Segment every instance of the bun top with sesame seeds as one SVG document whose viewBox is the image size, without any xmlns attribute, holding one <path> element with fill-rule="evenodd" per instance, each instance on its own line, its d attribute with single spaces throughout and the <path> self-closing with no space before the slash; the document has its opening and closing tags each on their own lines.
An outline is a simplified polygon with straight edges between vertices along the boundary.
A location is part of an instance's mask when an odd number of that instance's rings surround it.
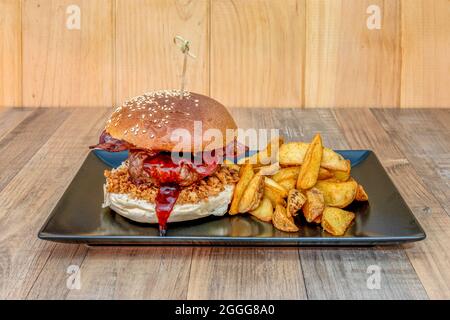
<svg viewBox="0 0 450 320">
<path fill-rule="evenodd" d="M 141 149 L 160 151 L 182 151 L 187 152 L 208 151 L 223 148 L 230 140 L 231 131 L 227 133 L 227 129 L 236 130 L 236 123 L 226 108 L 219 102 L 209 97 L 200 94 L 177 90 L 162 90 L 144 94 L 128 100 L 114 111 L 107 123 L 105 131 L 114 138 L 125 141 Z M 205 135 L 206 130 L 215 129 L 221 134 L 221 140 L 217 138 L 213 131 L 209 131 L 216 138 L 211 138 L 211 134 Z"/>
</svg>

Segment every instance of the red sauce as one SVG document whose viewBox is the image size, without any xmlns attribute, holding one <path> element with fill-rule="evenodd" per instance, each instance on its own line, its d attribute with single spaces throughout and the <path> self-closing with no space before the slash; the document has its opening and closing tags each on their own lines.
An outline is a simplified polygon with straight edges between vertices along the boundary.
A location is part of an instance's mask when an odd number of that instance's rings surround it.
<svg viewBox="0 0 450 320">
<path fill-rule="evenodd" d="M 155 156 L 147 158 L 144 162 L 144 168 L 151 176 L 155 180 L 159 183 L 160 187 L 157 194 L 155 204 L 155 209 L 159 224 L 160 234 L 162 236 L 166 235 L 167 226 L 167 222 L 179 195 L 180 191 L 180 183 L 182 183 L 184 179 L 192 179 L 193 182 L 197 181 L 211 174 L 217 168 L 217 161 L 210 163 L 203 162 L 201 163 L 196 163 L 188 159 L 183 158 L 175 160 L 168 154 L 160 153 Z M 182 166 L 184 166 L 183 170 L 187 170 L 191 172 L 191 174 L 195 175 L 195 179 L 187 178 L 186 173 L 182 176 Z"/>
<path fill-rule="evenodd" d="M 156 209 L 156 213 L 158 220 L 160 233 L 161 237 L 166 235 L 167 225 L 167 221 L 170 215 L 177 200 L 180 191 L 178 186 L 173 186 L 168 185 L 159 187 L 158 193 L 156 197 L 156 203 L 155 205 Z"/>
</svg>

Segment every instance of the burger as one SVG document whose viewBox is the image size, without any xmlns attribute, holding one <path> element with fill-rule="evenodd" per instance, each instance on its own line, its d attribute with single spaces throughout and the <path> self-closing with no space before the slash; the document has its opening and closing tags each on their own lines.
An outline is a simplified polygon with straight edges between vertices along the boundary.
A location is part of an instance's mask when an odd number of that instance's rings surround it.
<svg viewBox="0 0 450 320">
<path fill-rule="evenodd" d="M 220 216 L 225 214 L 231 201 L 235 183 L 238 179 L 238 172 L 223 164 L 224 157 L 236 157 L 236 146 L 233 132 L 237 130 L 235 122 L 225 107 L 217 101 L 204 95 L 178 90 L 163 90 L 144 94 L 126 102 L 112 113 L 99 139 L 99 143 L 89 148 L 115 152 L 128 150 L 128 158 L 118 167 L 111 170 L 105 170 L 104 207 L 109 206 L 112 210 L 126 218 L 143 223 L 158 223 L 161 236 L 166 234 L 167 223 L 191 220 L 213 215 Z M 207 132 L 219 133 L 215 135 L 203 134 Z"/>
</svg>

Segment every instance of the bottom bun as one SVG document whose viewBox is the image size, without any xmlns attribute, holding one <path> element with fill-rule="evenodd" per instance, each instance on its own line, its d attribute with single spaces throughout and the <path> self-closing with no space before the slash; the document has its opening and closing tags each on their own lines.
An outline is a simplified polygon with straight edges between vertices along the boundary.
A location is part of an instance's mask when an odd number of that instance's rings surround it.
<svg viewBox="0 0 450 320">
<path fill-rule="evenodd" d="M 234 185 L 226 185 L 224 190 L 215 196 L 211 196 L 206 200 L 190 204 L 175 205 L 168 219 L 168 222 L 174 222 L 187 221 L 197 219 L 211 215 L 221 216 L 226 213 L 233 194 Z M 128 194 L 110 193 L 106 191 L 106 186 L 104 186 L 104 200 L 103 207 L 109 207 L 117 213 L 131 220 L 143 223 L 159 223 L 155 211 L 155 204 L 142 200 L 130 198 Z"/>
</svg>

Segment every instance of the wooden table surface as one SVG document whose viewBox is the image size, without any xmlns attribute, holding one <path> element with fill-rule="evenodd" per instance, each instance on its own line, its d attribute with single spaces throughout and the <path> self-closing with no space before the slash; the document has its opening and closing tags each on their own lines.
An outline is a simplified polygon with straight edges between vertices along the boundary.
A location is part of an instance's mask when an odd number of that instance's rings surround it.
<svg viewBox="0 0 450 320">
<path fill-rule="evenodd" d="M 89 247 L 73 244 L 60 244 L 38 240 L 37 232 L 81 165 L 88 152 L 87 146 L 95 142 L 111 109 L 87 108 L 63 109 L 47 108 L 29 109 L 0 109 L 0 299 L 88 299 L 124 298 L 177 299 L 262 299 L 309 299 L 384 298 L 407 299 L 450 298 L 450 109 L 239 109 L 232 109 L 233 114 L 241 127 L 281 128 L 287 140 L 308 140 L 319 130 L 326 146 L 339 149 L 355 149 L 366 148 L 374 150 L 427 234 L 425 241 L 398 246 L 359 248 L 325 248 L 151 247 Z M 69 276 L 66 269 L 71 265 L 78 265 L 81 271 L 81 289 L 68 289 L 66 283 Z M 372 264 L 381 268 L 380 289 L 367 289 L 368 269 Z"/>
</svg>

